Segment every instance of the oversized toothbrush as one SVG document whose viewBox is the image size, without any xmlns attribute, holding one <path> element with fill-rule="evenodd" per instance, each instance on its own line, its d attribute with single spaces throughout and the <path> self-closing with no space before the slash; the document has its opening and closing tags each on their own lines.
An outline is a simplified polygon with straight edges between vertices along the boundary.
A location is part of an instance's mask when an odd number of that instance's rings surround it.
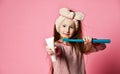
<svg viewBox="0 0 120 74">
<path fill-rule="evenodd" d="M 109 39 L 94 39 L 93 38 L 92 43 L 110 43 L 112 41 Z M 82 39 L 71 39 L 67 38 L 63 38 L 61 39 L 65 42 L 84 42 L 84 40 Z"/>
</svg>

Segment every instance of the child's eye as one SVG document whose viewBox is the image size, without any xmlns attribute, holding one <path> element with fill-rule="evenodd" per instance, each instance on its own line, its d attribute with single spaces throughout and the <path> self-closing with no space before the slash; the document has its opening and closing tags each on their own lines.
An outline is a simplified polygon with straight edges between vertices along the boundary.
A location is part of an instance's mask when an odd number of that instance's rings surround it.
<svg viewBox="0 0 120 74">
<path fill-rule="evenodd" d="M 63 27 L 66 27 L 66 25 L 63 25 Z"/>
<path fill-rule="evenodd" d="M 70 28 L 73 29 L 75 28 L 71 26 Z"/>
</svg>

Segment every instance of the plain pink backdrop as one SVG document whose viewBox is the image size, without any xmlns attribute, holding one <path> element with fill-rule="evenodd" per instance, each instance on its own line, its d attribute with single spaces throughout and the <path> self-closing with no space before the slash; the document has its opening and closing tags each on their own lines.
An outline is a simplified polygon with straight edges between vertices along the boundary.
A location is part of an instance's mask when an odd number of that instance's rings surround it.
<svg viewBox="0 0 120 74">
<path fill-rule="evenodd" d="M 0 0 L 0 74 L 48 74 L 49 70 L 49 57 L 47 56 L 45 46 L 46 46 L 45 39 L 46 38 L 51 37 L 53 34 L 53 27 L 55 20 L 58 16 L 58 12 L 59 8 L 63 7 L 67 7 L 76 11 L 82 11 L 85 15 L 85 19 L 83 23 L 85 23 L 83 25 L 84 35 L 89 35 L 98 38 L 107 38 L 111 39 L 111 43 L 107 44 L 107 48 L 103 51 L 98 52 L 90 54 L 91 55 L 85 55 L 86 65 L 87 74 L 120 74 L 120 57 L 119 59 L 120 53 L 119 54 L 120 50 L 119 44 L 120 40 L 119 41 L 120 35 L 119 36 L 120 28 L 119 30 L 120 24 L 120 0 Z"/>
</svg>

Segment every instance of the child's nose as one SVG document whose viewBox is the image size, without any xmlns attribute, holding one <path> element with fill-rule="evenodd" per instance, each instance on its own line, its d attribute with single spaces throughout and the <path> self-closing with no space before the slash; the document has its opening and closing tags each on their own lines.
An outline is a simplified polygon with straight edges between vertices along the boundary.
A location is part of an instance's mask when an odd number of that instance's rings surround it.
<svg viewBox="0 0 120 74">
<path fill-rule="evenodd" d="M 70 29 L 68 26 L 66 29 L 67 34 L 68 32 L 69 34 Z"/>
</svg>

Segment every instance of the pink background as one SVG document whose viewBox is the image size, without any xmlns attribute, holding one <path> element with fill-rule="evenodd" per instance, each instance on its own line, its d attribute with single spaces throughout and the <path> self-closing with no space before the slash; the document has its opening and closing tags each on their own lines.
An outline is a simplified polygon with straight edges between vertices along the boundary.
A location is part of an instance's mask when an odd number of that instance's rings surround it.
<svg viewBox="0 0 120 74">
<path fill-rule="evenodd" d="M 45 39 L 46 38 L 51 37 L 53 34 L 53 27 L 55 20 L 58 16 L 58 12 L 59 8 L 63 7 L 67 7 L 76 11 L 80 11 L 84 12 L 85 16 L 85 19 L 83 23 L 84 35 L 89 35 L 98 38 L 107 38 L 111 39 L 111 43 L 107 44 L 107 48 L 103 51 L 98 52 L 90 54 L 85 56 L 87 74 L 120 74 L 120 52 L 120 46 L 118 42 L 120 42 L 119 38 L 120 38 L 119 32 L 120 32 L 120 0 L 0 0 L 0 74 L 48 74 L 49 68 L 49 57 L 47 56 L 45 46 L 46 46 Z"/>
</svg>

